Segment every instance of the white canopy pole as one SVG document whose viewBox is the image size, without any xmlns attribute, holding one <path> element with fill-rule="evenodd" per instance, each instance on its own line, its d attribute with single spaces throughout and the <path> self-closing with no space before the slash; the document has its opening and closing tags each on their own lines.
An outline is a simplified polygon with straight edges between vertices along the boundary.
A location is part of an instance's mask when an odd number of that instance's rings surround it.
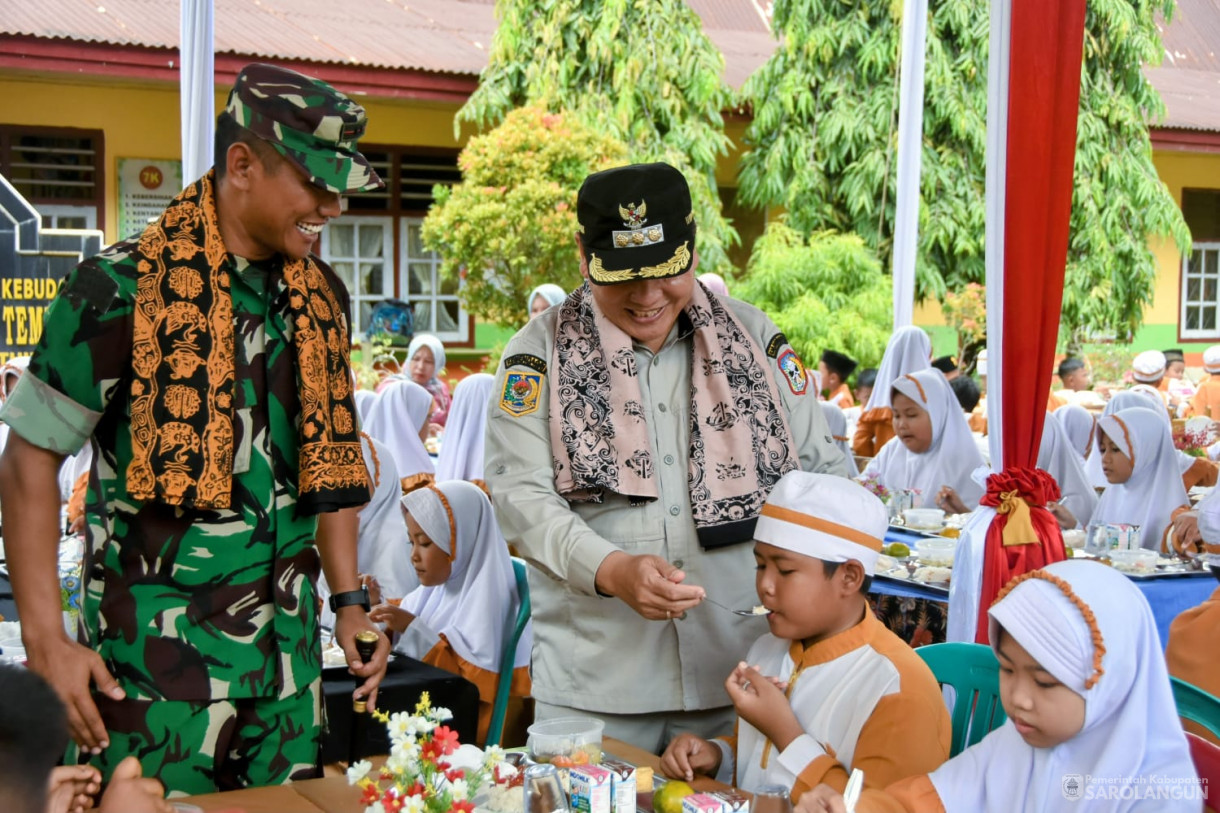
<svg viewBox="0 0 1220 813">
<path fill-rule="evenodd" d="M 213 147 L 215 120 L 214 55 L 214 13 L 213 0 L 180 0 L 180 91 L 182 174 L 183 185 L 189 185 L 207 172 L 214 164 Z"/>
<path fill-rule="evenodd" d="M 927 0 L 904 0 L 898 131 L 898 151 L 896 189 L 896 207 L 892 261 L 893 301 L 893 328 L 897 328 L 912 324 L 915 289 L 915 270 L 917 253 L 924 97 L 925 46 L 927 22 Z"/>
<path fill-rule="evenodd" d="M 985 193 L 985 269 L 987 324 L 987 387 L 986 402 L 989 431 L 988 436 L 991 469 L 995 472 L 1003 471 L 1008 462 L 1002 459 L 1001 428 L 1003 424 L 1001 399 L 1004 375 L 1003 350 L 1005 217 L 1009 80 L 1011 33 L 1011 0 L 992 0 L 989 59 Z"/>
</svg>

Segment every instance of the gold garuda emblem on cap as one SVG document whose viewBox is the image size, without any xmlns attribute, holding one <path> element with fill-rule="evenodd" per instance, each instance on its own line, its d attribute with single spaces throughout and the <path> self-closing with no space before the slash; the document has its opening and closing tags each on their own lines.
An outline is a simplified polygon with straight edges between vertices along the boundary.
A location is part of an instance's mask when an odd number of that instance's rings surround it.
<svg viewBox="0 0 1220 813">
<path fill-rule="evenodd" d="M 659 224 L 645 228 L 647 205 L 642 199 L 638 205 L 630 202 L 624 205 L 619 205 L 619 212 L 623 220 L 626 230 L 617 230 L 612 232 L 612 237 L 615 248 L 636 247 L 654 244 L 664 239 L 663 226 Z"/>
</svg>

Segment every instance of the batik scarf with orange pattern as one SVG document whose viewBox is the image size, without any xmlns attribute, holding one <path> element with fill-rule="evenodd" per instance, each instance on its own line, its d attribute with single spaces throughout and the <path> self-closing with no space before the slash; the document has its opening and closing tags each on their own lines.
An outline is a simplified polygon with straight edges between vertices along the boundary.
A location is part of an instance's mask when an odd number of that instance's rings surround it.
<svg viewBox="0 0 1220 813">
<path fill-rule="evenodd" d="M 230 508 L 234 455 L 233 390 L 235 382 L 234 331 L 230 285 L 232 265 L 219 230 L 214 191 L 214 176 L 211 172 L 179 194 L 158 220 L 147 227 L 137 243 L 138 280 L 133 323 L 133 376 L 131 384 L 132 460 L 127 471 L 128 493 L 135 499 L 198 509 Z M 283 276 L 290 297 L 287 313 L 271 312 L 268 319 L 287 319 L 282 329 L 294 345 L 301 415 L 297 511 L 309 515 L 367 503 L 370 492 L 353 405 L 346 317 L 327 279 L 310 256 L 302 260 L 284 259 Z"/>
</svg>

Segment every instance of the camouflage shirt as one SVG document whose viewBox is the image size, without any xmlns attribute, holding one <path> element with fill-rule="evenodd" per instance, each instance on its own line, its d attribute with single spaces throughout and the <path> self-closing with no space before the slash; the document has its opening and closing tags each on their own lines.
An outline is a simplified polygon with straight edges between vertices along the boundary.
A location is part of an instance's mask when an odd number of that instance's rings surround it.
<svg viewBox="0 0 1220 813">
<path fill-rule="evenodd" d="M 91 438 L 94 454 L 87 501 L 88 526 L 83 580 L 82 635 L 98 651 L 129 697 L 186 701 L 292 695 L 321 674 L 316 585 L 320 561 L 315 547 L 316 517 L 296 515 L 299 406 L 290 319 L 269 317 L 288 312 L 287 294 L 277 260 L 254 265 L 232 258 L 231 291 L 235 334 L 234 472 L 230 510 L 186 510 L 154 502 L 140 503 L 127 496 L 126 473 L 131 457 L 132 312 L 137 282 L 131 244 L 119 244 L 76 268 L 47 312 L 44 333 L 23 382 L 0 415 L 19 434 L 36 445 L 65 454 L 74 453 Z M 345 309 L 348 296 L 330 270 L 321 264 Z"/>
</svg>

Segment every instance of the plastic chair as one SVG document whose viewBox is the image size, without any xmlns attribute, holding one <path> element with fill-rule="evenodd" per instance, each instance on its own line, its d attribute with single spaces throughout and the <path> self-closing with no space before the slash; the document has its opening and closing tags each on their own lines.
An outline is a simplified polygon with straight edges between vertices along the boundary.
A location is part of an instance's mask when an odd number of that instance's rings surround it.
<svg viewBox="0 0 1220 813">
<path fill-rule="evenodd" d="M 519 610 L 506 639 L 500 663 L 500 668 L 492 714 L 486 739 L 485 745 L 499 744 L 502 738 L 514 668 L 516 649 L 531 614 L 531 606 L 527 574 L 527 566 L 524 560 L 512 556 L 511 560 L 520 601 Z"/>
<path fill-rule="evenodd" d="M 1190 683 L 1172 676 L 1170 678 L 1175 702 L 1179 716 L 1196 723 L 1209 731 L 1213 737 L 1220 739 L 1220 699 Z"/>
<path fill-rule="evenodd" d="M 1204 782 L 1201 786 L 1204 792 L 1212 788 L 1220 787 L 1220 747 L 1213 743 L 1191 732 L 1185 732 L 1196 774 Z"/>
<path fill-rule="evenodd" d="M 951 756 L 955 756 L 969 746 L 977 743 L 988 733 L 1001 725 L 1007 719 L 999 698 L 999 663 L 989 646 L 973 643 L 950 642 L 919 647 L 915 651 L 929 666 L 939 684 L 953 687 L 955 695 L 951 716 L 952 725 Z"/>
</svg>

